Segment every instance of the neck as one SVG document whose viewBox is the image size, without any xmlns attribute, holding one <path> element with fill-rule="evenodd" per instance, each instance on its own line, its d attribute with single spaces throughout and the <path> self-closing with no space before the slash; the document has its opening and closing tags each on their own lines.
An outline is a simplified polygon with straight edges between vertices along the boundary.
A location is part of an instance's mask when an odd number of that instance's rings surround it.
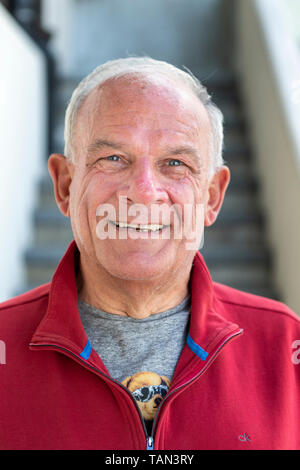
<svg viewBox="0 0 300 470">
<path fill-rule="evenodd" d="M 88 259 L 84 255 L 80 254 L 80 261 L 77 276 L 77 284 L 78 298 L 84 302 L 109 313 L 140 319 L 146 318 L 154 314 L 168 310 L 176 306 L 184 300 L 189 294 L 189 282 L 192 265 L 192 258 L 190 261 L 184 260 L 184 264 L 181 265 L 168 276 L 164 274 L 163 278 L 158 278 L 147 281 L 143 280 L 140 281 L 117 278 L 105 270 L 102 266 L 91 264 Z"/>
</svg>

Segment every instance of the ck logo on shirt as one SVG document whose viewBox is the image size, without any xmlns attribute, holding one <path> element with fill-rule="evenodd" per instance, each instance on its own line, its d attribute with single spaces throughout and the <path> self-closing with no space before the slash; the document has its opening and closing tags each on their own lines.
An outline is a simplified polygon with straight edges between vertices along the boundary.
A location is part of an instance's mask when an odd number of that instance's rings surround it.
<svg viewBox="0 0 300 470">
<path fill-rule="evenodd" d="M 251 442 L 250 436 L 246 433 L 243 433 L 239 435 L 238 438 L 241 442 Z"/>
</svg>

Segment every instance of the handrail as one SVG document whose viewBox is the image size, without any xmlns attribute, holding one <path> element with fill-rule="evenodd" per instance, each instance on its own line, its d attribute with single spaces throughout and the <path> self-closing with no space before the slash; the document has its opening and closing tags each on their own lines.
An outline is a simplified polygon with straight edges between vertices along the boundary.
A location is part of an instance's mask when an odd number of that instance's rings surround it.
<svg viewBox="0 0 300 470">
<path fill-rule="evenodd" d="M 42 26 L 41 21 L 41 0 L 4 0 L 4 5 L 12 15 L 27 31 L 30 36 L 38 43 L 48 42 L 50 36 L 49 32 L 45 31 Z"/>
</svg>

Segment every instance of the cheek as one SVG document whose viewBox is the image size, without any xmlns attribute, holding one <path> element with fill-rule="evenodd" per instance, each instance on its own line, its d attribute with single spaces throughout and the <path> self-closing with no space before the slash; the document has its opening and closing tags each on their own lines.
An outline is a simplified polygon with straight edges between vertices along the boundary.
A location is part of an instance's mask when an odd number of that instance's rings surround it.
<svg viewBox="0 0 300 470">
<path fill-rule="evenodd" d="M 96 175 L 90 180 L 86 197 L 86 204 L 89 222 L 90 231 L 94 232 L 97 238 L 101 237 L 98 232 L 103 229 L 107 233 L 107 220 L 117 220 L 120 212 L 120 202 L 117 198 L 117 193 L 122 183 L 119 176 L 108 175 L 100 175 Z"/>
<path fill-rule="evenodd" d="M 204 199 L 205 189 L 202 179 L 190 176 L 186 176 L 186 177 L 169 186 L 166 188 L 171 198 L 173 203 L 177 203 L 182 205 L 187 204 L 201 203 Z"/>
<path fill-rule="evenodd" d="M 181 227 L 184 231 L 184 239 L 193 239 L 195 229 L 199 234 L 204 223 L 205 201 L 206 188 L 204 178 L 187 177 L 184 179 L 169 188 L 169 193 L 172 199 L 172 204 L 178 204 L 180 208 L 179 220 L 181 220 Z"/>
<path fill-rule="evenodd" d="M 77 176 L 78 182 L 74 181 L 74 185 L 72 189 L 70 202 L 73 220 L 76 224 L 80 224 L 86 226 L 88 219 L 91 225 L 95 223 L 97 208 L 101 205 L 109 202 L 115 190 L 115 186 L 112 181 L 110 181 L 106 178 L 99 177 L 99 175 L 91 176 L 82 174 Z"/>
<path fill-rule="evenodd" d="M 113 178 L 102 176 L 96 175 L 91 178 L 88 184 L 87 197 L 88 195 L 89 200 L 94 201 L 98 201 L 99 204 L 108 202 L 112 197 L 118 187 L 118 183 Z"/>
<path fill-rule="evenodd" d="M 82 202 L 84 202 L 85 206 L 92 210 L 94 208 L 96 211 L 97 206 L 110 202 L 118 186 L 118 184 L 115 179 L 99 173 L 95 173 L 93 174 L 89 174 L 82 182 L 82 186 L 85 188 L 81 195 Z"/>
</svg>

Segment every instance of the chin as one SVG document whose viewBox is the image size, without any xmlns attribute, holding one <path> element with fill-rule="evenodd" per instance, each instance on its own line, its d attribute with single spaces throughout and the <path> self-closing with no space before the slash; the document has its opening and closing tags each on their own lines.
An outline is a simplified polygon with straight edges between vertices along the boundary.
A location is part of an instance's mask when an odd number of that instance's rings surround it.
<svg viewBox="0 0 300 470">
<path fill-rule="evenodd" d="M 109 260 L 106 258 L 105 262 L 102 258 L 102 265 L 112 276 L 126 280 L 150 280 L 164 275 L 168 264 L 163 256 L 157 256 L 141 254 L 136 254 L 117 258 L 117 260 L 113 259 Z"/>
</svg>

